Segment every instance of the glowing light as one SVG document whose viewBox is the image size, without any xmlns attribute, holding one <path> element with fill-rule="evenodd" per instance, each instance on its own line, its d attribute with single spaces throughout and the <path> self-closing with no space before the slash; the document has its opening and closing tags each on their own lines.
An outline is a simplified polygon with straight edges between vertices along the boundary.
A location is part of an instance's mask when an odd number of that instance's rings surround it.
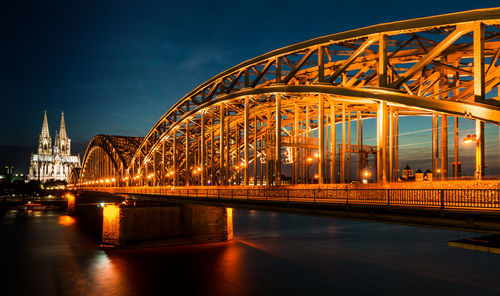
<svg viewBox="0 0 500 296">
<path fill-rule="evenodd" d="M 68 211 L 74 210 L 75 204 L 75 196 L 71 194 L 68 193 L 66 196 L 67 196 L 68 206 Z"/>
<path fill-rule="evenodd" d="M 99 205 L 99 206 L 104 208 L 106 205 L 104 202 L 101 202 Z"/>
<path fill-rule="evenodd" d="M 198 167 L 197 170 L 199 172 L 201 172 L 201 167 Z"/>
<path fill-rule="evenodd" d="M 466 144 L 469 144 L 473 142 L 477 142 L 478 140 L 477 136 L 475 134 L 473 135 L 468 135 L 464 138 L 463 142 Z"/>
<path fill-rule="evenodd" d="M 116 181 L 114 177 L 113 179 L 112 177 L 111 182 L 115 182 Z"/>
<path fill-rule="evenodd" d="M 312 157 L 308 157 L 307 160 L 308 162 L 312 162 L 313 160 L 313 158 Z"/>
<path fill-rule="evenodd" d="M 60 216 L 58 220 L 58 224 L 65 226 L 69 226 L 75 223 L 75 219 L 73 217 L 66 215 L 62 216 Z"/>
<path fill-rule="evenodd" d="M 104 183 L 104 180 L 102 179 L 98 181 L 101 183 Z"/>
<path fill-rule="evenodd" d="M 317 153 L 315 153 L 314 156 L 314 158 L 319 158 L 319 154 Z"/>
</svg>

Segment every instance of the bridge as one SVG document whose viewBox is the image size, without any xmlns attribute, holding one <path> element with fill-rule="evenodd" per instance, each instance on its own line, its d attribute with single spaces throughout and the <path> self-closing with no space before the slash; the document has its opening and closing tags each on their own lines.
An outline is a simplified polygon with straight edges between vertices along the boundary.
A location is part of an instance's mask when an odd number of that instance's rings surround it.
<svg viewBox="0 0 500 296">
<path fill-rule="evenodd" d="M 70 185 L 77 190 L 108 192 L 146 197 L 171 198 L 228 204 L 253 202 L 261 205 L 279 202 L 273 206 L 305 205 L 348 205 L 368 208 L 372 206 L 399 207 L 427 210 L 496 214 L 500 208 L 499 183 L 485 183 L 485 123 L 500 125 L 500 99 L 498 89 L 500 82 L 500 7 L 381 24 L 317 38 L 278 49 L 243 62 L 215 76 L 188 93 L 167 111 L 143 138 L 106 135 L 97 135 L 90 142 L 85 153 L 81 170 L 72 172 Z M 432 123 L 432 182 L 399 184 L 399 117 L 426 116 Z M 459 117 L 475 121 L 475 133 L 467 138 L 475 144 L 475 179 L 468 182 L 453 179 L 459 179 Z M 376 120 L 376 135 L 367 135 L 363 126 Z M 448 123 L 453 120 L 453 147 L 448 147 Z M 453 175 L 448 172 L 449 151 L 453 151 Z M 363 142 L 368 136 L 376 138 L 376 146 L 369 146 Z"/>
</svg>

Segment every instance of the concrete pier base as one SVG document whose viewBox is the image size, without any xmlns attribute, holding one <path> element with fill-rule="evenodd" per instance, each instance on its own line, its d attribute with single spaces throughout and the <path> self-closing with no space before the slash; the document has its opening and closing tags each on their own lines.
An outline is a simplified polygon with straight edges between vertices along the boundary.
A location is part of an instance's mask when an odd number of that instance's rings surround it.
<svg viewBox="0 0 500 296">
<path fill-rule="evenodd" d="M 138 206 L 132 206 L 124 204 L 105 205 L 103 210 L 102 241 L 101 247 L 106 248 L 124 247 L 129 248 L 150 247 L 185 244 L 229 241 L 233 238 L 232 215 L 232 209 L 208 206 L 194 205 Z"/>
<path fill-rule="evenodd" d="M 67 195 L 66 193 L 67 203 L 67 213 L 71 215 L 75 213 L 76 209 L 76 199 L 74 195 L 68 193 Z"/>
</svg>

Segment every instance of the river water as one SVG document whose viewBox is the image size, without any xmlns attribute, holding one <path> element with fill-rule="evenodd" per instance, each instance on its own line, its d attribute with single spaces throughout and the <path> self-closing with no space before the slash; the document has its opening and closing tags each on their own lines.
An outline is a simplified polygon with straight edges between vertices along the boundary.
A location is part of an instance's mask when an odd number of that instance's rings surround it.
<svg viewBox="0 0 500 296">
<path fill-rule="evenodd" d="M 63 211 L 25 212 L 12 210 L 0 212 L 1 250 L 1 295 L 155 295 L 159 294 L 180 295 L 449 295 L 500 295 L 500 255 L 447 247 L 448 240 L 477 236 L 479 234 L 435 229 L 324 218 L 236 209 L 234 213 L 234 241 L 227 243 L 221 243 L 129 250 L 99 250 L 95 237 L 71 217 L 65 215 Z"/>
</svg>

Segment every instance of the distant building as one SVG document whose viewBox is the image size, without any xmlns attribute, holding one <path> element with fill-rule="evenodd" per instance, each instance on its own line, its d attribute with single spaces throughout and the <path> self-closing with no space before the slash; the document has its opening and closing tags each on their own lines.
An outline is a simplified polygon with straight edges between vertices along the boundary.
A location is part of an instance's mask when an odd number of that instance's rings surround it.
<svg viewBox="0 0 500 296">
<path fill-rule="evenodd" d="M 46 111 L 44 111 L 44 116 L 41 133 L 39 139 L 38 149 L 37 153 L 31 155 L 28 180 L 38 180 L 42 182 L 53 180 L 67 181 L 72 168 L 76 167 L 80 167 L 80 161 L 79 156 L 71 155 L 71 140 L 67 137 L 64 118 L 64 113 L 62 113 L 61 118 L 59 133 L 56 132 L 55 137 L 54 146 L 52 146 L 52 139 L 50 136 Z"/>
<path fill-rule="evenodd" d="M 414 174 L 413 170 L 408 166 L 410 165 L 406 165 L 402 172 L 402 179 L 407 180 L 413 179 L 414 178 Z"/>
<path fill-rule="evenodd" d="M 419 182 L 424 180 L 424 174 L 421 169 L 418 169 L 415 174 L 415 181 Z"/>
<path fill-rule="evenodd" d="M 425 172 L 425 176 L 426 180 L 431 181 L 433 180 L 433 175 L 432 170 L 431 172 L 428 168 Z"/>
</svg>

